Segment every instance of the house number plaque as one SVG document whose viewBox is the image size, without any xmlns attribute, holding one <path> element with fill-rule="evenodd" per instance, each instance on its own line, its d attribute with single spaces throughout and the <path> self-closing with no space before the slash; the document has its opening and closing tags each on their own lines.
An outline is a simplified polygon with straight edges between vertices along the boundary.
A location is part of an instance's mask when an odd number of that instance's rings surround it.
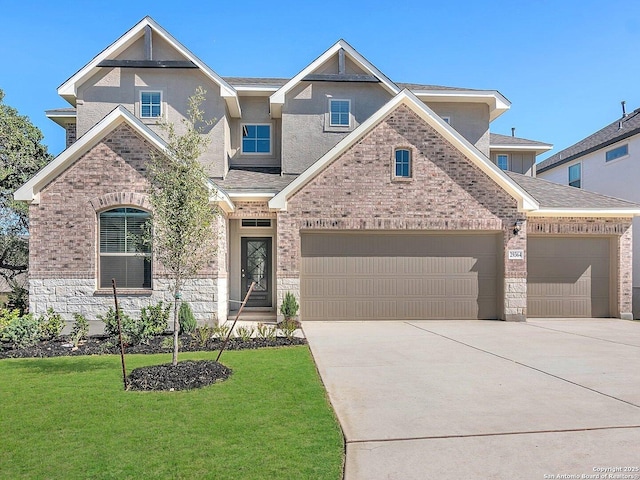
<svg viewBox="0 0 640 480">
<path fill-rule="evenodd" d="M 509 250 L 508 253 L 508 259 L 511 260 L 524 260 L 524 250 Z"/>
</svg>

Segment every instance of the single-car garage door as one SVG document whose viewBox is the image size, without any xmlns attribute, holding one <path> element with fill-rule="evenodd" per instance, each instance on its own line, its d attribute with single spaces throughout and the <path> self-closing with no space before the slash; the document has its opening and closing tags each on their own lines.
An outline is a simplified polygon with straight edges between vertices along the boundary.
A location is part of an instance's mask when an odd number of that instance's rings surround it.
<svg viewBox="0 0 640 480">
<path fill-rule="evenodd" d="M 528 254 L 528 317 L 610 317 L 610 257 L 610 239 L 601 237 L 541 237 L 529 236 L 527 248 Z"/>
<path fill-rule="evenodd" d="M 498 284 L 501 270 L 498 253 L 501 249 L 501 236 L 492 233 L 476 234 L 350 233 L 303 233 L 301 239 L 302 244 L 301 275 L 301 316 L 303 320 L 450 319 L 491 319 L 500 317 L 497 298 Z"/>
</svg>

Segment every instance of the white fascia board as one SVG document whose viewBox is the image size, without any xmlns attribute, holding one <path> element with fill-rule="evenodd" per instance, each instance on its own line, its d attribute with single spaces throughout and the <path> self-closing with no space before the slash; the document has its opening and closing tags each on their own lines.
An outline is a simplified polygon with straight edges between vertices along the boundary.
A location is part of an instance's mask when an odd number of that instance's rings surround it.
<svg viewBox="0 0 640 480">
<path fill-rule="evenodd" d="M 46 117 L 63 127 L 64 127 L 68 124 L 76 123 L 76 112 L 62 113 L 57 113 L 45 112 Z"/>
<path fill-rule="evenodd" d="M 120 124 L 126 122 L 152 145 L 162 152 L 166 152 L 166 144 L 160 137 L 122 106 L 118 106 L 74 143 L 40 171 L 13 194 L 16 201 L 37 202 L 39 190 L 58 176 Z"/>
<path fill-rule="evenodd" d="M 640 216 L 640 209 L 635 209 L 631 208 L 627 209 L 622 208 L 600 209 L 587 209 L 555 208 L 542 208 L 534 211 L 527 212 L 527 217 L 633 217 Z"/>
<path fill-rule="evenodd" d="M 520 211 L 531 211 L 539 208 L 538 202 L 510 178 L 475 147 L 471 144 L 454 129 L 409 91 L 405 89 L 386 104 L 378 111 L 342 140 L 274 197 L 269 203 L 270 209 L 286 210 L 288 198 L 299 190 L 344 152 L 380 123 L 384 118 L 401 104 L 405 104 L 424 120 L 490 177 L 494 181 L 518 201 L 518 207 Z"/>
<path fill-rule="evenodd" d="M 232 116 L 240 118 L 240 106 L 235 89 L 231 86 L 150 17 L 146 17 L 94 58 L 86 65 L 61 85 L 58 89 L 58 94 L 75 106 L 75 101 L 78 86 L 95 72 L 99 63 L 112 57 L 116 57 L 130 46 L 144 34 L 144 28 L 148 26 L 187 59 L 191 61 L 209 77 L 214 83 L 218 84 L 221 90 L 221 95 L 226 101 Z"/>
<path fill-rule="evenodd" d="M 273 198 L 277 194 L 270 192 L 230 192 L 229 197 L 237 201 L 268 201 Z"/>
<path fill-rule="evenodd" d="M 209 180 L 208 185 L 209 189 L 211 193 L 209 200 L 210 203 L 215 203 L 226 213 L 230 213 L 235 211 L 235 206 L 227 193 L 223 190 L 218 187 L 213 181 Z"/>
<path fill-rule="evenodd" d="M 414 95 L 423 101 L 438 102 L 471 103 L 486 103 L 490 108 L 490 120 L 491 122 L 510 109 L 511 102 L 499 92 L 495 90 L 489 90 L 485 91 L 479 90 L 413 90 Z"/>
<path fill-rule="evenodd" d="M 235 88 L 239 96 L 259 96 L 266 97 L 271 95 L 279 89 L 279 87 L 259 86 L 238 86 L 233 88 Z"/>
<path fill-rule="evenodd" d="M 281 115 L 282 104 L 284 106 L 286 94 L 305 77 L 316 70 L 327 61 L 341 49 L 344 49 L 346 54 L 356 63 L 365 70 L 380 80 L 383 87 L 393 95 L 400 93 L 400 88 L 392 81 L 352 47 L 345 40 L 341 39 L 332 46 L 279 89 L 271 96 L 270 100 L 272 117 L 276 118 Z"/>
<path fill-rule="evenodd" d="M 524 145 L 518 144 L 520 145 L 490 145 L 490 151 L 533 151 L 537 155 L 553 149 L 553 145 L 539 146 L 530 146 Z"/>
</svg>

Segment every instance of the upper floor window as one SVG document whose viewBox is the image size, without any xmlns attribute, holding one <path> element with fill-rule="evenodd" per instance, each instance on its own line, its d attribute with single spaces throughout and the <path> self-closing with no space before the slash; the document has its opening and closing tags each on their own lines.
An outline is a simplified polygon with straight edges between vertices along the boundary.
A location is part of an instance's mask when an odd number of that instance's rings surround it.
<svg viewBox="0 0 640 480">
<path fill-rule="evenodd" d="M 242 126 L 242 154 L 271 154 L 271 125 L 267 124 L 246 124 Z"/>
<path fill-rule="evenodd" d="M 498 154 L 497 157 L 497 165 L 500 169 L 504 170 L 508 170 L 509 167 L 508 162 L 509 159 L 507 154 Z"/>
<path fill-rule="evenodd" d="M 162 93 L 159 91 L 140 91 L 140 114 L 141 118 L 157 118 L 162 116 Z"/>
<path fill-rule="evenodd" d="M 442 120 L 448 124 L 451 124 L 451 118 L 448 116 L 441 116 Z"/>
<path fill-rule="evenodd" d="M 151 289 L 151 253 L 149 249 L 141 245 L 139 240 L 145 224 L 149 219 L 149 214 L 141 210 L 127 207 L 113 209 L 100 213 L 99 218 L 100 245 L 99 252 L 99 288 L 111 288 L 111 278 L 116 278 L 116 283 L 119 288 L 140 289 Z"/>
<path fill-rule="evenodd" d="M 568 173 L 568 184 L 574 187 L 581 188 L 581 163 L 569 166 Z"/>
<path fill-rule="evenodd" d="M 628 155 L 628 144 L 627 144 L 620 146 L 611 150 L 607 151 L 605 155 L 606 157 L 606 162 Z"/>
<path fill-rule="evenodd" d="M 344 100 L 330 99 L 330 126 L 342 126 L 346 127 L 350 126 L 350 100 Z"/>
<path fill-rule="evenodd" d="M 411 178 L 411 154 L 410 150 L 406 149 L 395 149 L 395 177 L 406 178 Z"/>
</svg>

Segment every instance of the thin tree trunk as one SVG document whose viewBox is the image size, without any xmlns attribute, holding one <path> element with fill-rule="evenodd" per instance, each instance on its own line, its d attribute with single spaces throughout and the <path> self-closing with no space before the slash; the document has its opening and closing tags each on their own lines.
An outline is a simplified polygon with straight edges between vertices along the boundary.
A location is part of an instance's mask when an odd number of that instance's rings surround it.
<svg viewBox="0 0 640 480">
<path fill-rule="evenodd" d="M 178 360 L 179 338 L 179 324 L 178 313 L 179 287 L 177 284 L 174 293 L 174 307 L 173 344 L 173 349 L 172 364 L 176 367 Z"/>
</svg>

